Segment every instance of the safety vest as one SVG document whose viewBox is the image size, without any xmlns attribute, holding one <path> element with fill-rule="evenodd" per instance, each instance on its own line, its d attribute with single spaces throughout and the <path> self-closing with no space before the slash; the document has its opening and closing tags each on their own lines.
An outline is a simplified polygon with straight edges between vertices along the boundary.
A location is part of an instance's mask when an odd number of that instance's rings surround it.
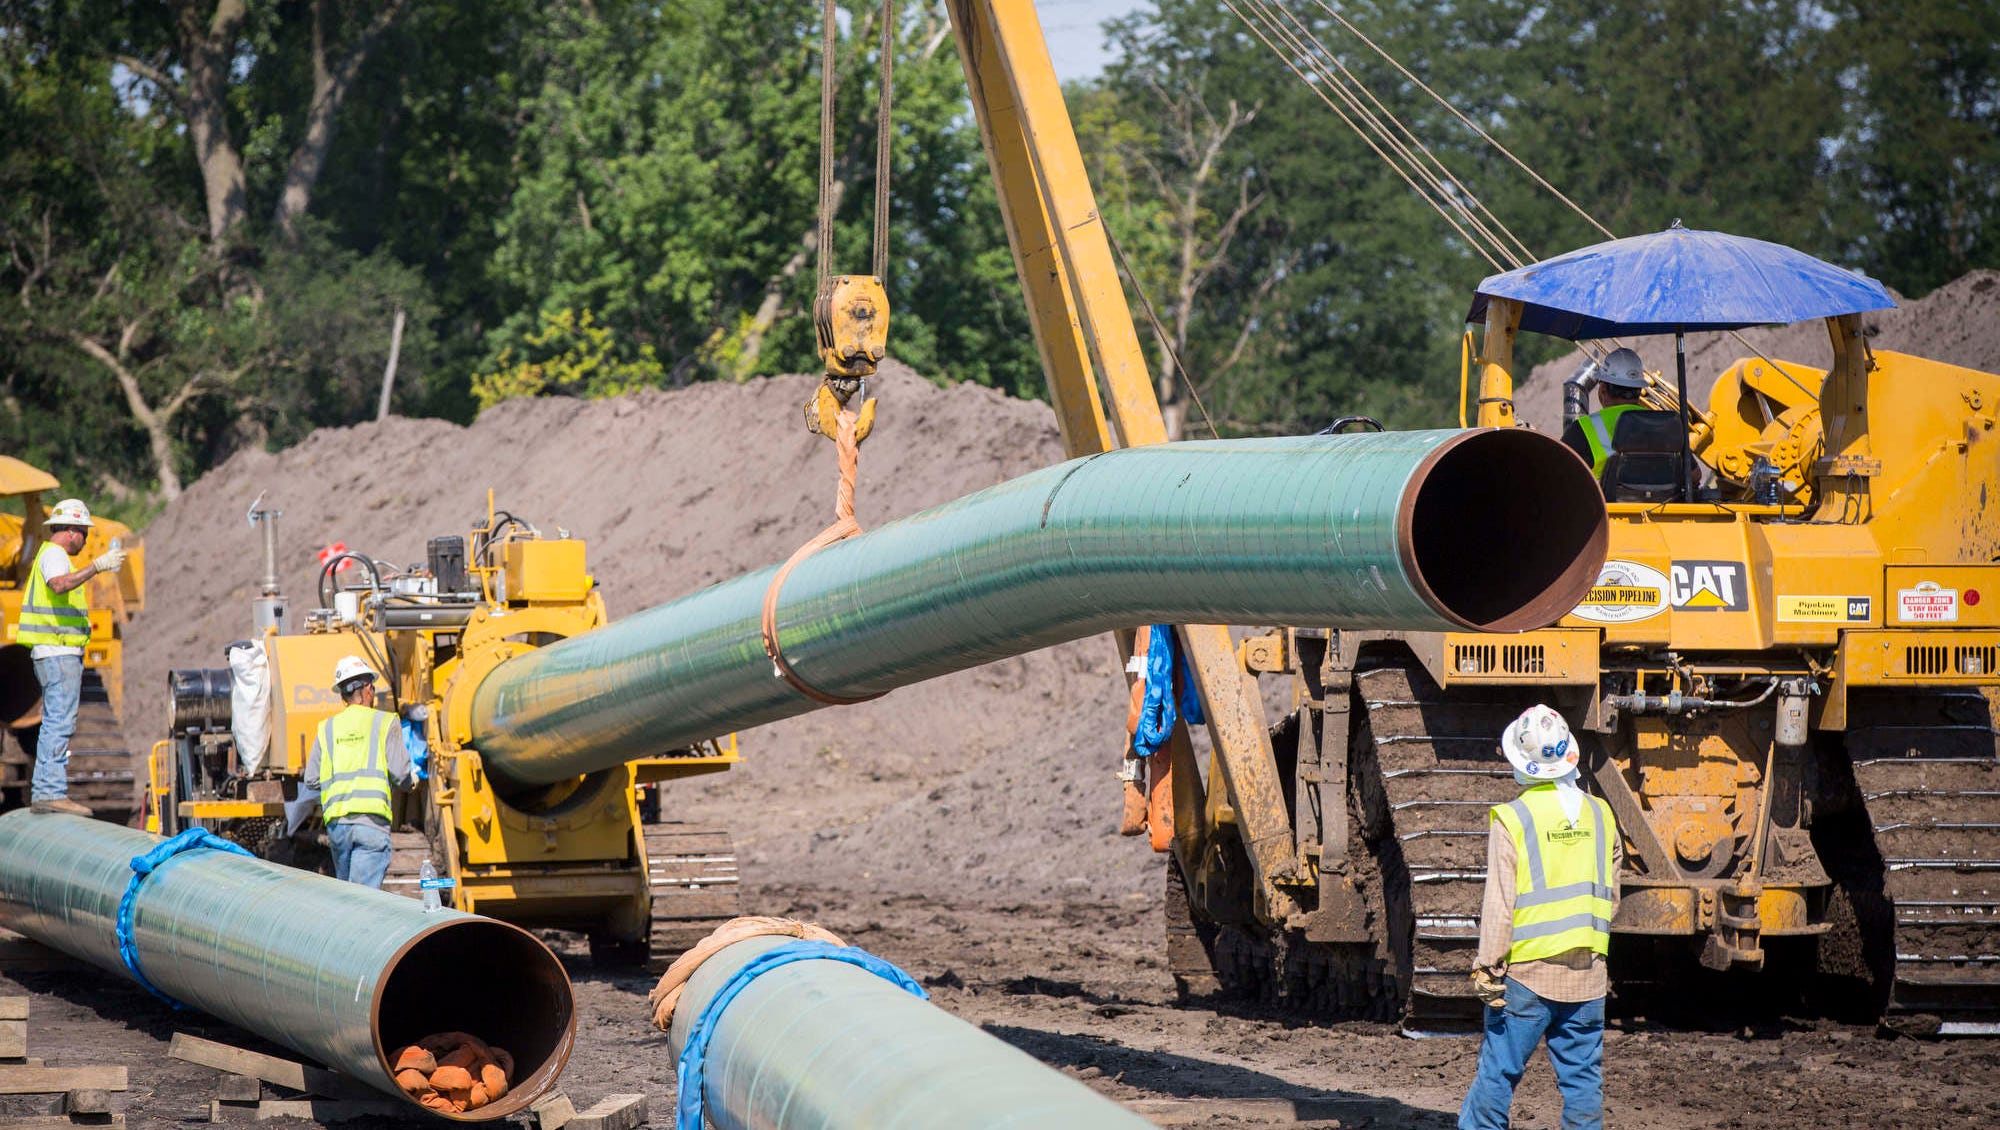
<svg viewBox="0 0 2000 1130">
<path fill-rule="evenodd" d="M 48 542 L 36 554 L 20 613 L 16 642 L 26 646 L 48 645 L 82 647 L 87 644 L 91 634 L 85 588 L 82 584 L 63 593 L 57 593 L 48 585 L 43 566 L 46 551 L 50 549 L 62 554 L 61 547 Z"/>
<path fill-rule="evenodd" d="M 1593 476 L 1600 476 L 1609 457 L 1614 451 L 1612 443 L 1618 418 L 1627 412 L 1639 409 L 1641 405 L 1626 404 L 1612 406 L 1579 418 L 1578 422 L 1591 452 L 1591 469 Z"/>
<path fill-rule="evenodd" d="M 392 819 L 386 748 L 391 718 L 386 712 L 358 704 L 349 704 L 344 710 L 323 722 L 319 730 L 321 801 L 325 820 L 331 822 L 345 816 L 360 814 L 380 816 L 384 821 Z"/>
<path fill-rule="evenodd" d="M 1577 820 L 1568 819 L 1553 783 L 1530 787 L 1515 801 L 1491 808 L 1491 815 L 1512 837 L 1516 859 L 1516 896 L 1508 963 L 1548 958 L 1577 948 L 1608 954 L 1609 930 L 1616 906 L 1614 849 L 1619 832 L 1604 800 L 1586 795 Z"/>
</svg>

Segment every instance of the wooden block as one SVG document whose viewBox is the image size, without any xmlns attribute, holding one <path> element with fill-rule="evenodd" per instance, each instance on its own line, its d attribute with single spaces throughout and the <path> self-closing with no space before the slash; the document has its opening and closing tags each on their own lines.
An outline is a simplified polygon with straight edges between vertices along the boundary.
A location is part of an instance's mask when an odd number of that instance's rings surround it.
<svg viewBox="0 0 2000 1130">
<path fill-rule="evenodd" d="M 256 1102 L 263 1098 L 263 1081 L 252 1076 L 236 1074 L 224 1076 L 218 1083 L 217 1098 L 227 1102 Z"/>
<path fill-rule="evenodd" d="M 78 968 L 79 963 L 65 955 L 30 939 L 16 935 L 0 938 L 0 972 L 30 972 L 63 971 Z"/>
<path fill-rule="evenodd" d="M 172 1038 L 168 1051 L 170 1057 L 233 1074 L 246 1075 L 285 1088 L 323 1097 L 361 1099 L 376 1096 L 378 1092 L 326 1070 L 279 1057 L 251 1051 L 177 1032 Z"/>
<path fill-rule="evenodd" d="M 379 1100 L 341 1100 L 319 1099 L 293 1100 L 263 1100 L 254 1107 L 254 1121 L 262 1121 L 279 1118 L 298 1118 L 324 1123 L 333 1123 L 364 1118 L 406 1118 L 414 1113 L 413 1104 L 384 1098 Z"/>
<path fill-rule="evenodd" d="M 29 1018 L 30 997 L 0 997 L 0 1020 L 25 1020 Z"/>
<path fill-rule="evenodd" d="M 25 1057 L 27 1048 L 27 1019 L 0 1020 L 0 1058 L 16 1059 Z"/>
<path fill-rule="evenodd" d="M 587 1110 L 578 1114 L 567 1125 L 569 1130 L 634 1130 L 647 1122 L 647 1097 L 643 1094 L 619 1094 L 605 1097 Z"/>
<path fill-rule="evenodd" d="M 111 1113 L 110 1092 L 99 1089 L 82 1089 L 69 1091 L 65 1097 L 64 1112 L 71 1115 L 98 1115 Z"/>
<path fill-rule="evenodd" d="M 563 1091 L 557 1091 L 536 1100 L 529 1108 L 538 1130 L 562 1130 L 575 1118 L 577 1113 L 571 1099 Z"/>
<path fill-rule="evenodd" d="M 124 1091 L 128 1089 L 128 1075 L 125 1066 L 56 1068 L 17 1066 L 0 1066 L 0 1094 L 23 1094 L 56 1093 L 89 1089 Z"/>
<path fill-rule="evenodd" d="M 126 1123 L 124 1114 L 103 1114 L 72 1117 L 67 1115 L 46 1115 L 0 1118 L 0 1130 L 75 1130 L 79 1127 L 124 1127 Z"/>
</svg>

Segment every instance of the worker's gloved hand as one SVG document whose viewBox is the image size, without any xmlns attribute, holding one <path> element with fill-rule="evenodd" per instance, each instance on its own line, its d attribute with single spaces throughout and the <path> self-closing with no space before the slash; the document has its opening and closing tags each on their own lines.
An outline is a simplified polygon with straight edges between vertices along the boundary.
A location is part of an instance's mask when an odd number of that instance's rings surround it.
<svg viewBox="0 0 2000 1130">
<path fill-rule="evenodd" d="M 1505 1007 L 1505 982 L 1504 977 L 1484 968 L 1475 968 L 1470 976 L 1475 994 L 1484 1002 L 1487 1007 L 1496 1008 Z"/>
<path fill-rule="evenodd" d="M 93 563 L 94 567 L 99 574 L 114 574 L 120 570 L 125 562 L 127 556 L 125 550 L 114 548 L 98 556 Z"/>
</svg>

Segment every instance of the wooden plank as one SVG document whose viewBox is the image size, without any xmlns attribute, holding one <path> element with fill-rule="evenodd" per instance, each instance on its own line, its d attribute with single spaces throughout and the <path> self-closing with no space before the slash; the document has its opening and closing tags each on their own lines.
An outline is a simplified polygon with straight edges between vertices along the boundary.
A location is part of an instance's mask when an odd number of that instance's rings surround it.
<svg viewBox="0 0 2000 1130">
<path fill-rule="evenodd" d="M 13 1059 L 25 1058 L 27 1049 L 27 1019 L 0 1020 L 0 1058 Z"/>
<path fill-rule="evenodd" d="M 530 1107 L 531 1116 L 538 1130 L 564 1130 L 576 1116 L 577 1112 L 571 1099 L 562 1091 L 556 1091 L 533 1102 Z"/>
<path fill-rule="evenodd" d="M 108 1113 L 97 1115 L 81 1115 L 74 1118 L 68 1115 L 46 1115 L 0 1118 L 0 1130 L 76 1130 L 80 1127 L 124 1127 L 126 1123 L 124 1113 Z"/>
<path fill-rule="evenodd" d="M 128 1074 L 125 1066 L 77 1067 L 59 1068 L 17 1066 L 0 1066 L 0 1094 L 24 1094 L 57 1093 L 89 1089 L 124 1091 L 128 1089 Z"/>
<path fill-rule="evenodd" d="M 647 1097 L 643 1094 L 619 1094 L 605 1097 L 587 1110 L 576 1115 L 567 1125 L 567 1130 L 634 1130 L 647 1122 Z"/>
<path fill-rule="evenodd" d="M 217 1098 L 226 1102 L 256 1102 L 263 1098 L 263 1081 L 250 1075 L 233 1074 L 224 1076 L 218 1083 Z"/>
<path fill-rule="evenodd" d="M 331 1098 L 360 1098 L 376 1095 L 373 1090 L 330 1071 L 279 1057 L 251 1051 L 183 1033 L 174 1033 L 168 1051 L 170 1057 L 233 1074 L 246 1075 L 288 1089 Z"/>
<path fill-rule="evenodd" d="M 287 1100 L 265 1100 L 248 1109 L 254 1122 L 281 1118 L 294 1118 L 326 1123 L 334 1123 L 365 1118 L 407 1118 L 416 1112 L 413 1104 L 384 1098 L 377 1100 L 343 1100 L 321 1099 Z"/>
<path fill-rule="evenodd" d="M 29 1018 L 30 997 L 0 997 L 0 1020 L 20 1020 L 24 1021 Z"/>
<path fill-rule="evenodd" d="M 16 935 L 0 936 L 0 972 L 29 972 L 62 971 L 77 968 L 80 963 L 65 955 L 30 939 Z"/>
</svg>

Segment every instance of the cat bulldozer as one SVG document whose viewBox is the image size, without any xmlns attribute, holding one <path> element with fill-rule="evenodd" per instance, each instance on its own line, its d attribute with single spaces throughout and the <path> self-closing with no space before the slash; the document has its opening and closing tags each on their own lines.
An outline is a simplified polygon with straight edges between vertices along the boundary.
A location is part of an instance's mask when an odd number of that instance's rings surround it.
<svg viewBox="0 0 2000 1130">
<path fill-rule="evenodd" d="M 116 538 L 128 551 L 127 564 L 117 575 L 95 577 L 87 585 L 91 632 L 84 656 L 84 672 L 76 728 L 70 742 L 69 795 L 102 819 L 124 824 L 135 811 L 139 796 L 135 775 L 138 760 L 127 747 L 121 724 L 125 632 L 132 616 L 144 607 L 145 552 L 126 525 L 98 516 L 77 561 L 83 564 L 109 549 Z M 0 811 L 26 805 L 41 717 L 40 688 L 33 671 L 30 648 L 15 642 L 20 611 L 34 557 L 46 538 L 44 493 L 58 490 L 57 478 L 10 456 L 0 456 Z"/>
<path fill-rule="evenodd" d="M 264 530 L 264 585 L 251 618 L 259 633 L 229 648 L 229 667 L 170 671 L 169 735 L 151 750 L 146 826 L 163 835 L 202 826 L 278 862 L 331 871 L 321 823 L 299 789 L 320 724 L 344 707 L 334 688 L 334 666 L 347 656 L 361 657 L 379 676 L 377 706 L 401 718 L 406 749 L 421 750 L 422 778 L 408 794 L 398 793 L 386 890 L 422 898 L 428 860 L 443 904 L 533 928 L 565 929 L 585 934 L 594 960 L 623 966 L 668 961 L 737 912 L 736 860 L 726 831 L 675 819 L 661 787 L 667 782 L 726 770 L 739 760 L 734 735 L 534 788 L 509 788 L 468 741 L 471 700 L 482 679 L 510 658 L 605 625 L 606 605 L 586 564 L 584 540 L 544 534 L 526 522 L 491 510 L 469 533 L 430 538 L 425 561 L 402 568 L 360 552 L 336 552 L 321 565 L 316 605 L 292 632 L 277 585 L 276 510 L 252 510 Z"/>
<path fill-rule="evenodd" d="M 1497 741 L 1504 724 L 1536 701 L 1560 708 L 1587 746 L 1586 785 L 1609 802 L 1623 830 L 1625 861 L 1611 959 L 1621 993 L 1650 978 L 1674 998 L 1702 978 L 1756 972 L 1758 981 L 1840 986 L 1874 1015 L 1923 1032 L 2000 1031 L 2000 773 L 1986 694 L 2000 686 L 2000 376 L 1870 348 L 1855 315 L 1829 319 L 1830 369 L 1753 356 L 1721 376 L 1705 411 L 1635 413 L 1698 461 L 1713 486 L 1685 502 L 1609 484 L 1610 556 L 1597 586 L 1551 627 L 1518 635 L 1334 631 L 1321 626 L 1174 626 L 1207 722 L 1201 750 L 1183 720 L 1168 739 L 1148 791 L 1169 798 L 1152 830 L 1168 854 L 1166 905 L 1168 963 L 1186 995 L 1245 994 L 1308 1013 L 1396 1018 L 1422 1031 L 1464 1029 L 1480 1016 L 1467 978 L 1476 944 L 1490 806 L 1517 794 Z M 969 0 L 948 7 L 1058 422 L 1070 457 L 1170 438 L 1033 5 L 1017 0 Z M 1522 306 L 1501 297 L 1487 304 L 1477 366 L 1478 427 L 1512 427 L 1513 357 Z"/>
</svg>

